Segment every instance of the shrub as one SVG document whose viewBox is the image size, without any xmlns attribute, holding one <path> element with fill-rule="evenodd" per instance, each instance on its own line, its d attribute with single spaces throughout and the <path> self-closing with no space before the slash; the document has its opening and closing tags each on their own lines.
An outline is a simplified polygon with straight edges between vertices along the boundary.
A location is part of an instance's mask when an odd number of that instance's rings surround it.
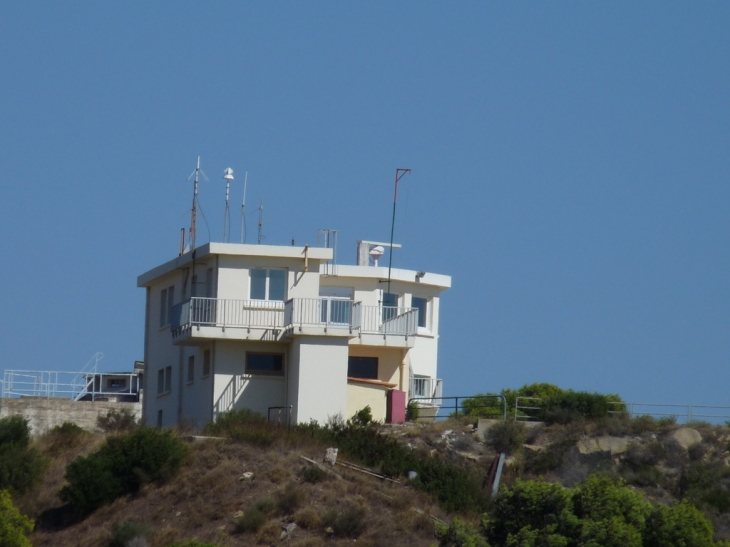
<svg viewBox="0 0 730 547">
<path fill-rule="evenodd" d="M 366 527 L 366 510 L 362 507 L 357 506 L 353 504 L 348 504 L 340 511 L 327 511 L 322 517 L 322 522 L 324 526 L 331 527 L 335 536 L 341 537 L 356 538 L 362 534 Z"/>
<path fill-rule="evenodd" d="M 576 444 L 576 439 L 572 437 L 571 437 L 552 443 L 543 450 L 533 452 L 528 451 L 525 456 L 525 470 L 536 475 L 543 475 L 560 467 L 563 463 L 566 455 Z"/>
<path fill-rule="evenodd" d="M 666 432 L 672 430 L 676 425 L 676 417 L 672 416 L 667 417 L 663 417 L 658 420 L 649 415 L 641 415 L 631 419 L 631 433 L 638 434 L 646 432 Z"/>
<path fill-rule="evenodd" d="M 295 513 L 294 518 L 295 523 L 302 528 L 307 529 L 313 529 L 318 528 L 321 524 L 321 518 L 318 512 L 312 508 L 304 508 Z"/>
<path fill-rule="evenodd" d="M 568 423 L 576 418 L 585 418 L 592 419 L 606 417 L 611 407 L 608 403 L 615 400 L 618 396 L 608 395 L 602 395 L 597 393 L 579 392 L 571 390 L 551 396 L 541 402 L 543 420 L 549 423 Z"/>
<path fill-rule="evenodd" d="M 263 497 L 256 501 L 254 505 L 255 509 L 259 511 L 268 516 L 272 515 L 275 511 L 277 506 L 275 500 L 269 497 Z"/>
<path fill-rule="evenodd" d="M 297 484 L 290 482 L 282 489 L 276 492 L 275 496 L 276 508 L 277 512 L 283 515 L 290 515 L 294 513 L 299 506 L 303 503 L 305 496 L 304 491 Z"/>
<path fill-rule="evenodd" d="M 450 526 L 448 526 L 436 523 L 436 535 L 439 540 L 439 547 L 489 547 L 486 541 L 473 526 L 460 520 L 461 519 L 455 518 Z"/>
<path fill-rule="evenodd" d="M 352 424 L 356 426 L 363 427 L 368 425 L 373 422 L 371 407 L 368 405 L 363 408 L 355 413 L 351 419 Z"/>
<path fill-rule="evenodd" d="M 276 440 L 277 436 L 276 426 L 268 422 L 265 416 L 248 409 L 238 409 L 219 414 L 215 422 L 210 422 L 204 426 L 203 432 L 210 435 L 225 436 L 234 440 L 246 442 L 262 447 L 268 447 Z"/>
<path fill-rule="evenodd" d="M 131 431 L 137 428 L 139 425 L 134 415 L 130 410 L 124 408 L 119 411 L 115 409 L 110 409 L 105 416 L 98 415 L 97 420 L 97 427 L 107 433 L 119 433 Z"/>
<path fill-rule="evenodd" d="M 268 522 L 262 526 L 258 532 L 256 538 L 257 543 L 270 545 L 277 542 L 280 538 L 281 533 L 281 529 L 278 523 L 274 522 Z"/>
<path fill-rule="evenodd" d="M 235 523 L 235 527 L 237 532 L 247 533 L 258 532 L 268 520 L 267 514 L 263 512 L 255 507 L 252 507 L 241 516 L 236 518 Z"/>
<path fill-rule="evenodd" d="M 303 469 L 302 474 L 302 479 L 306 482 L 314 484 L 318 483 L 327 479 L 327 473 L 318 467 L 314 466 L 310 466 Z"/>
<path fill-rule="evenodd" d="M 181 465 L 186 453 L 186 446 L 170 431 L 147 428 L 143 428 L 125 436 L 109 438 L 99 451 L 87 457 L 79 457 L 67 467 L 66 478 L 69 484 L 62 489 L 60 495 L 61 500 L 68 503 L 81 513 L 87 513 L 128 493 L 135 493 L 145 482 L 162 482 L 168 479 Z"/>
<path fill-rule="evenodd" d="M 16 493 L 21 493 L 27 491 L 39 482 L 45 466 L 45 461 L 36 449 L 29 447 L 30 431 L 27 420 L 20 416 L 11 416 L 0 420 L 0 489 L 6 489 Z"/>
<path fill-rule="evenodd" d="M 410 421 L 414 421 L 418 420 L 419 416 L 420 408 L 417 402 L 413 401 L 409 401 L 406 408 L 406 420 Z"/>
<path fill-rule="evenodd" d="M 526 427 L 523 422 L 508 420 L 504 420 L 496 423 L 489 428 L 486 433 L 486 444 L 499 453 L 504 453 L 511 454 L 517 451 L 525 442 L 527 435 Z"/>
<path fill-rule="evenodd" d="M 659 505 L 655 506 L 647 521 L 644 537 L 644 547 L 659 547 L 676 546 L 699 547 L 713 547 L 713 526 L 699 511 L 685 500 L 670 507 Z"/>
<path fill-rule="evenodd" d="M 109 547 L 128 547 L 128 544 L 134 539 L 139 538 L 150 539 L 153 534 L 152 529 L 146 525 L 133 522 L 126 522 L 115 525 L 108 543 Z"/>
<path fill-rule="evenodd" d="M 169 547 L 217 547 L 214 543 L 206 543 L 196 540 L 184 540 L 182 541 L 178 541 L 170 545 Z"/>
<path fill-rule="evenodd" d="M 0 493 L 0 544 L 4 547 L 31 547 L 31 543 L 26 537 L 33 529 L 34 525 L 33 521 L 22 515 L 12 502 L 12 499 L 8 491 L 2 490 Z"/>
</svg>

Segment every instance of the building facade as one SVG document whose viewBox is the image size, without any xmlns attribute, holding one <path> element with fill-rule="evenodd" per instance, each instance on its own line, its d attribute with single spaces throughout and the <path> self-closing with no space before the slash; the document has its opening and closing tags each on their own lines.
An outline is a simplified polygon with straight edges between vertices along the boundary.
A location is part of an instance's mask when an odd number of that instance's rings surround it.
<svg viewBox="0 0 730 547">
<path fill-rule="evenodd" d="M 449 276 L 393 268 L 388 284 L 388 268 L 370 265 L 367 252 L 375 243 L 359 242 L 358 265 L 334 265 L 331 248 L 208 243 L 138 276 L 138 286 L 146 289 L 145 334 L 144 423 L 164 427 L 185 423 L 199 427 L 227 410 L 247 408 L 276 420 L 325 422 L 331 416 L 349 417 L 369 404 L 376 420 L 386 420 L 394 405 L 402 407 L 409 398 L 417 398 L 423 406 L 437 407 L 441 389 L 437 364 L 439 296 L 451 284 Z M 403 408 L 396 408 L 395 416 L 402 415 Z"/>
</svg>

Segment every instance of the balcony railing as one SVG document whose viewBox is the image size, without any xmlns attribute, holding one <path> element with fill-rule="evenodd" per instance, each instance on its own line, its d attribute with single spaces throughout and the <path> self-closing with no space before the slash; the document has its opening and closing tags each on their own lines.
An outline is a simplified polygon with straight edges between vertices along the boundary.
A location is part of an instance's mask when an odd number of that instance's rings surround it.
<svg viewBox="0 0 730 547">
<path fill-rule="evenodd" d="M 418 310 L 414 308 L 379 306 L 364 306 L 358 302 L 353 304 L 352 322 L 353 328 L 364 334 L 373 334 L 394 335 L 411 336 L 416 334 L 418 322 Z"/>
<path fill-rule="evenodd" d="M 373 334 L 411 336 L 417 333 L 418 310 L 414 308 L 375 306 L 364 306 L 360 303 L 349 300 L 332 298 L 295 298 L 285 302 L 275 301 L 222 299 L 194 297 L 174 306 L 171 321 L 171 328 L 175 338 L 191 327 L 211 326 L 218 327 L 282 329 L 292 327 L 323 327 L 325 331 L 330 327 L 347 329 L 360 334 Z"/>
<path fill-rule="evenodd" d="M 411 400 L 415 400 L 420 404 L 431 406 L 439 406 L 442 395 L 442 390 L 443 384 L 441 379 L 426 377 L 418 377 L 412 376 L 410 380 L 409 397 Z"/>
</svg>

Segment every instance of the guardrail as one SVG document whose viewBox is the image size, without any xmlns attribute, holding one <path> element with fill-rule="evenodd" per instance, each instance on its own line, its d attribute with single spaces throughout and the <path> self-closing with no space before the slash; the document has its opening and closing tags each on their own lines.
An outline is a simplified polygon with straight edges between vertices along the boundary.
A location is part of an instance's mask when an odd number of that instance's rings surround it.
<svg viewBox="0 0 730 547">
<path fill-rule="evenodd" d="M 59 371 L 43 371 L 5 370 L 2 385 L 2 398 L 27 397 L 49 397 L 69 398 L 75 400 L 79 400 L 89 397 L 92 401 L 98 397 L 119 396 L 128 396 L 137 397 L 140 387 L 139 374 L 133 373 L 75 372 Z M 113 383 L 118 385 L 109 385 Z"/>
<path fill-rule="evenodd" d="M 230 327 L 237 328 L 251 328 L 255 327 L 272 328 L 282 328 L 284 324 L 284 303 L 279 301 L 249 300 L 221 299 L 197 297 L 193 297 L 174 306 L 171 321 L 171 328 L 174 333 L 192 326 L 212 326 L 224 328 Z"/>
<path fill-rule="evenodd" d="M 506 420 L 507 414 L 507 407 L 506 398 L 501 395 L 486 395 L 482 396 L 465 396 L 435 397 L 431 400 L 439 402 L 433 404 L 438 407 L 438 411 L 436 415 L 428 417 L 435 419 L 442 419 L 455 418 L 472 415 L 476 417 L 501 419 Z M 463 410 L 462 405 L 465 400 L 475 401 L 477 404 L 470 404 L 470 411 L 477 413 L 473 414 Z M 408 405 L 416 404 L 421 410 L 419 403 L 421 399 L 411 397 L 408 402 Z M 454 404 L 444 404 L 444 401 L 452 401 Z M 454 411 L 443 414 L 442 411 Z"/>
<path fill-rule="evenodd" d="M 321 298 L 298 298 L 289 300 L 285 304 L 284 321 L 287 326 L 322 326 L 326 329 L 330 327 L 352 329 L 352 315 L 353 301 L 341 299 Z"/>
<path fill-rule="evenodd" d="M 543 409 L 538 406 L 534 406 L 534 403 L 529 403 L 526 405 L 520 405 L 520 401 L 541 401 L 541 398 L 533 397 L 516 397 L 515 402 L 515 412 L 514 417 L 515 421 L 522 420 L 530 421 L 531 420 L 539 420 L 539 412 Z"/>
<path fill-rule="evenodd" d="M 441 379 L 426 377 L 411 377 L 409 384 L 409 394 L 411 399 L 423 404 L 436 406 L 435 399 L 442 398 L 443 381 Z"/>
<path fill-rule="evenodd" d="M 363 334 L 377 334 L 390 335 L 413 336 L 417 333 L 418 312 L 416 308 L 381 306 L 364 306 L 357 301 L 352 308 L 352 327 Z"/>
</svg>

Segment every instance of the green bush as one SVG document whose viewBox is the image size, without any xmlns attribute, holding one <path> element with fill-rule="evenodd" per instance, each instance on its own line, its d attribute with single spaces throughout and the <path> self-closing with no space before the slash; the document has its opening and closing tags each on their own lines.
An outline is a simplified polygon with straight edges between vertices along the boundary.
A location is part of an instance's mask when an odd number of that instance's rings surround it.
<svg viewBox="0 0 730 547">
<path fill-rule="evenodd" d="M 162 482 L 168 479 L 181 465 L 186 453 L 186 445 L 170 431 L 153 428 L 144 428 L 124 436 L 110 437 L 99 451 L 87 457 L 79 457 L 67 467 L 66 478 L 69 484 L 62 489 L 60 495 L 61 500 L 68 503 L 81 513 L 87 513 L 123 495 L 136 492 L 142 484 L 149 482 Z"/>
<path fill-rule="evenodd" d="M 439 540 L 439 547 L 489 547 L 486 541 L 475 527 L 456 518 L 455 518 L 450 526 L 437 523 L 435 529 L 436 535 Z"/>
<path fill-rule="evenodd" d="M 35 448 L 29 447 L 30 437 L 30 431 L 27 420 L 20 416 L 11 416 L 0 420 L 0 489 L 7 490 L 16 493 L 21 493 L 30 489 L 40 481 L 46 462 Z"/>
<path fill-rule="evenodd" d="M 153 534 L 153 530 L 148 525 L 132 522 L 124 522 L 114 526 L 108 545 L 110 547 L 126 547 L 133 539 L 141 537 L 147 540 L 151 538 Z"/>
<path fill-rule="evenodd" d="M 536 475 L 543 475 L 558 468 L 562 465 L 566 455 L 576 444 L 577 439 L 573 437 L 569 437 L 562 440 L 551 443 L 543 450 L 533 452 L 528 450 L 525 456 L 525 470 Z"/>
<path fill-rule="evenodd" d="M 715 545 L 713 538 L 714 533 L 712 525 L 696 508 L 685 500 L 670 507 L 656 505 L 647 520 L 643 547 L 711 547 Z"/>
<path fill-rule="evenodd" d="M 420 411 L 420 407 L 416 401 L 409 401 L 406 408 L 406 420 L 410 421 L 414 421 L 418 420 Z"/>
<path fill-rule="evenodd" d="M 33 521 L 22 515 L 13 503 L 9 492 L 3 489 L 0 493 L 0 544 L 4 547 L 31 547 L 31 542 L 27 539 L 27 535 L 33 530 L 34 525 Z"/>
<path fill-rule="evenodd" d="M 278 513 L 284 515 L 292 515 L 299 507 L 303 502 L 305 498 L 305 494 L 301 487 L 296 484 L 297 483 L 289 482 L 283 489 L 276 491 L 275 496 L 276 508 Z"/>
<path fill-rule="evenodd" d="M 302 474 L 302 479 L 306 482 L 314 484 L 321 482 L 327 479 L 327 473 L 318 467 L 314 466 L 310 466 L 303 469 Z"/>
<path fill-rule="evenodd" d="M 570 390 L 563 393 L 551 396 L 541 401 L 542 419 L 548 423 L 568 423 L 577 418 L 593 419 L 606 417 L 612 406 L 608 404 L 616 396 L 609 396 L 596 393 L 580 392 Z"/>
<path fill-rule="evenodd" d="M 494 424 L 486 431 L 486 444 L 499 453 L 514 454 L 524 443 L 527 436 L 526 425 L 522 422 L 510 420 L 504 420 Z"/>
<path fill-rule="evenodd" d="M 340 537 L 357 538 L 363 533 L 366 527 L 366 510 L 362 507 L 352 504 L 348 504 L 340 511 L 328 511 L 323 514 L 322 518 L 322 522 L 324 526 L 332 528 L 334 535 Z"/>
<path fill-rule="evenodd" d="M 77 437 L 81 436 L 87 432 L 84 429 L 72 422 L 64 422 L 63 424 L 55 426 L 49 431 L 49 435 L 54 436 L 73 437 Z"/>
<path fill-rule="evenodd" d="M 373 422 L 372 412 L 371 407 L 368 405 L 363 408 L 355 413 L 351 419 L 353 425 L 362 427 L 367 426 Z"/>
<path fill-rule="evenodd" d="M 134 415 L 129 409 L 122 409 L 118 411 L 115 409 L 110 409 L 105 416 L 97 416 L 97 427 L 107 433 L 121 433 L 131 431 L 140 426 Z"/>
<path fill-rule="evenodd" d="M 235 523 L 236 531 L 240 533 L 249 533 L 258 532 L 268 520 L 267 514 L 255 507 L 252 507 L 241 516 L 236 518 Z"/>
</svg>

